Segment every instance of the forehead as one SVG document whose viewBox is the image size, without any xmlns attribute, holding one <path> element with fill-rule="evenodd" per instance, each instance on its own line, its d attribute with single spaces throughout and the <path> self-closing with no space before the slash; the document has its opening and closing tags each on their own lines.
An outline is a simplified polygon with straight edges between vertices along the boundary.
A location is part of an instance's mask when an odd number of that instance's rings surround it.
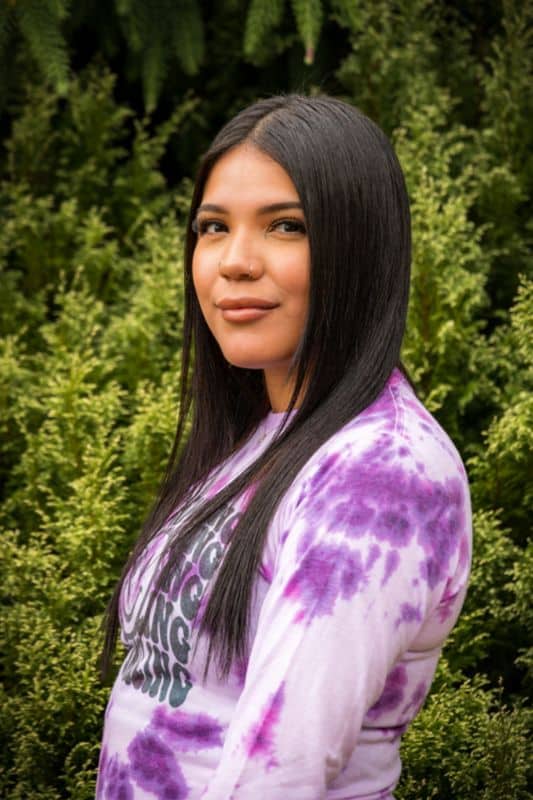
<svg viewBox="0 0 533 800">
<path fill-rule="evenodd" d="M 205 184 L 202 201 L 224 205 L 228 205 L 238 199 L 262 204 L 282 200 L 299 200 L 298 194 L 290 176 L 278 163 L 265 153 L 250 144 L 244 143 L 225 153 L 214 165 Z"/>
</svg>

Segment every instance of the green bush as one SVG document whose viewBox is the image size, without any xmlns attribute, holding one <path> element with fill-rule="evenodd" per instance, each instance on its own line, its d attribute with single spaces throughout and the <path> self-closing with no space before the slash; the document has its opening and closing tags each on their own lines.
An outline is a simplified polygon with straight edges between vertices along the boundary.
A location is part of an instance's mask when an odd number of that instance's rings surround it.
<svg viewBox="0 0 533 800">
<path fill-rule="evenodd" d="M 76 85 L 66 107 L 52 94 L 32 91 L 14 127 L 0 193 L 0 202 L 9 215 L 9 224 L 2 229 L 2 338 L 0 398 L 2 412 L 4 499 L 0 519 L 2 537 L 0 594 L 3 608 L 1 633 L 3 701 L 0 794 L 12 798 L 89 798 L 94 792 L 94 773 L 107 688 L 99 684 L 96 667 L 102 611 L 162 473 L 175 427 L 179 370 L 182 232 L 176 220 L 180 206 L 171 197 L 154 166 L 168 137 L 189 106 L 187 102 L 164 128 L 151 137 L 140 124 L 128 127 L 131 115 L 113 102 L 111 76 L 92 76 Z M 28 180 L 36 160 L 36 129 L 46 155 L 39 163 L 39 181 Z M 104 108 L 99 122 L 83 112 L 96 97 Z M 115 143 L 132 139 L 131 154 Z"/>
<path fill-rule="evenodd" d="M 530 788 L 532 776 L 531 757 L 531 737 L 532 711 L 519 707 L 509 710 L 502 701 L 500 692 L 489 688 L 484 679 L 458 681 L 451 676 L 443 659 L 437 675 L 437 688 L 406 734 L 402 745 L 403 773 L 396 795 L 399 800 L 472 800 L 525 800 L 531 797 Z"/>
<path fill-rule="evenodd" d="M 185 179 L 171 192 L 159 166 L 167 148 L 175 146 L 198 106 L 187 95 L 163 124 L 140 118 L 115 96 L 115 80 L 107 70 L 93 68 L 53 90 L 32 79 L 12 107 L 0 165 L 0 429 L 1 442 L 0 659 L 0 795 L 11 800 L 91 799 L 107 688 L 99 683 L 96 666 L 103 608 L 163 472 L 176 422 L 181 340 L 183 215 L 191 186 Z M 414 242 L 413 284 L 404 357 L 422 397 L 456 440 L 470 471 L 474 507 L 475 545 L 471 585 L 464 611 L 446 649 L 429 701 L 404 739 L 404 770 L 397 798 L 516 800 L 531 797 L 531 715 L 524 702 L 533 681 L 533 556 L 528 527 L 533 491 L 529 433 L 533 423 L 531 341 L 532 293 L 528 199 L 533 181 L 531 127 L 530 8 L 492 4 L 479 55 L 476 42 L 480 31 L 475 4 L 468 5 L 471 25 L 447 4 L 406 0 L 396 4 L 332 2 L 290 4 L 300 22 L 297 32 L 275 6 L 267 19 L 262 1 L 248 5 L 247 48 L 257 39 L 259 50 L 249 56 L 267 64 L 296 37 L 320 48 L 317 19 L 306 33 L 302 20 L 307 7 L 319 9 L 326 50 L 331 25 L 342 26 L 346 42 L 337 65 L 338 92 L 370 113 L 391 133 L 404 167 L 412 203 Z M 227 0 L 228 25 L 215 42 L 217 57 L 243 7 Z M 145 77 L 154 98 L 161 83 L 156 75 Z M 231 101 L 237 106 L 252 94 L 247 86 Z M 220 85 L 221 77 L 213 76 L 207 88 Z"/>
</svg>

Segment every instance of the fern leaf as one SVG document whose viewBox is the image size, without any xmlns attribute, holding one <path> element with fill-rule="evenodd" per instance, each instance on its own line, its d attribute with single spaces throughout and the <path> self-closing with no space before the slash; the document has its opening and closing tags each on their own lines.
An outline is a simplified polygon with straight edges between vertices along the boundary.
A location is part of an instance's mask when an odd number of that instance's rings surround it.
<svg viewBox="0 0 533 800">
<path fill-rule="evenodd" d="M 133 52 L 137 54 L 142 52 L 144 48 L 150 45 L 151 39 L 153 42 L 151 21 L 153 17 L 145 0 L 116 0 L 116 7 L 122 30 L 126 40 Z"/>
<path fill-rule="evenodd" d="M 142 72 L 145 106 L 148 113 L 153 111 L 157 103 L 163 83 L 167 74 L 170 55 L 169 21 L 176 13 L 175 3 L 170 0 L 135 0 L 133 7 L 137 18 L 135 35 L 138 39 L 142 62 Z"/>
<path fill-rule="evenodd" d="M 171 18 L 171 32 L 173 48 L 186 74 L 191 75 L 196 74 L 204 56 L 204 30 L 200 10 L 200 5 L 194 0 L 181 0 L 177 10 Z"/>
<path fill-rule="evenodd" d="M 9 37 L 11 29 L 13 25 L 13 15 L 9 4 L 5 3 L 0 4 L 0 53 L 1 53 Z"/>
<path fill-rule="evenodd" d="M 297 29 L 305 49 L 304 63 L 309 65 L 313 63 L 317 43 L 322 27 L 323 15 L 322 0 L 291 0 L 292 8 L 296 23 Z"/>
<path fill-rule="evenodd" d="M 252 0 L 248 12 L 245 25 L 245 29 L 243 45 L 245 55 L 250 59 L 269 33 L 281 23 L 284 9 L 284 0 Z"/>
<path fill-rule="evenodd" d="M 143 55 L 142 74 L 145 106 L 148 113 L 150 113 L 155 109 L 160 92 L 166 73 L 166 64 L 164 47 L 163 49 L 158 41 L 147 48 Z"/>
<path fill-rule="evenodd" d="M 67 90 L 69 81 L 69 61 L 66 44 L 60 28 L 61 9 L 56 8 L 58 4 L 53 2 L 47 3 L 40 0 L 24 0 L 15 6 L 20 30 L 28 45 L 30 51 L 42 73 L 59 94 L 65 94 Z"/>
</svg>

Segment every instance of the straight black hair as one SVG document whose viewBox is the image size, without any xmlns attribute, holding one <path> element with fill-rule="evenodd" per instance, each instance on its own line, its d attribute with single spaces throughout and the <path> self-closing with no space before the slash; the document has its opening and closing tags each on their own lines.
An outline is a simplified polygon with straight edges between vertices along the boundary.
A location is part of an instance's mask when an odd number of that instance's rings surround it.
<svg viewBox="0 0 533 800">
<path fill-rule="evenodd" d="M 117 634 L 119 601 L 122 585 L 146 547 L 174 511 L 197 497 L 208 474 L 247 440 L 270 408 L 261 371 L 231 367 L 225 360 L 202 315 L 192 282 L 192 258 L 197 239 L 193 225 L 209 174 L 221 155 L 246 142 L 276 160 L 292 179 L 302 204 L 311 251 L 310 300 L 305 329 L 293 361 L 295 385 L 288 411 L 296 409 L 266 450 L 248 469 L 210 499 L 203 499 L 167 547 L 164 565 L 153 589 L 152 600 L 178 571 L 202 524 L 246 488 L 254 485 L 253 495 L 234 529 L 214 581 L 199 631 L 209 636 L 208 662 L 214 654 L 221 672 L 226 676 L 234 659 L 247 656 L 250 598 L 269 523 L 284 493 L 313 453 L 329 438 L 376 399 L 396 366 L 401 368 L 400 351 L 407 313 L 411 252 L 409 201 L 401 168 L 387 137 L 372 121 L 351 105 L 327 96 L 286 95 L 260 100 L 239 113 L 222 128 L 201 162 L 192 198 L 185 250 L 185 311 L 179 423 L 166 472 L 157 498 L 108 605 L 102 671 L 107 674 Z M 184 431 L 191 416 L 191 430 L 183 443 Z M 302 404 L 294 408 L 305 382 Z"/>
</svg>

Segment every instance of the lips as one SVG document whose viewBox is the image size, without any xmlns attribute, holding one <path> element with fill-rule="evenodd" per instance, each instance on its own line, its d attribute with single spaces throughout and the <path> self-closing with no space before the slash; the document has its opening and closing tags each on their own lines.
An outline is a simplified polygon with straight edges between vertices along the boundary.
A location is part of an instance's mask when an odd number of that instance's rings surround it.
<svg viewBox="0 0 533 800">
<path fill-rule="evenodd" d="M 261 319 L 269 314 L 278 304 L 261 298 L 251 297 L 240 297 L 238 298 L 223 298 L 215 304 L 221 311 L 224 320 L 235 323 L 243 323 L 252 322 Z"/>
<path fill-rule="evenodd" d="M 277 306 L 277 303 L 259 298 L 249 297 L 242 297 L 238 298 L 223 298 L 214 305 L 223 310 L 228 310 L 249 308 L 260 309 L 271 309 Z"/>
</svg>

